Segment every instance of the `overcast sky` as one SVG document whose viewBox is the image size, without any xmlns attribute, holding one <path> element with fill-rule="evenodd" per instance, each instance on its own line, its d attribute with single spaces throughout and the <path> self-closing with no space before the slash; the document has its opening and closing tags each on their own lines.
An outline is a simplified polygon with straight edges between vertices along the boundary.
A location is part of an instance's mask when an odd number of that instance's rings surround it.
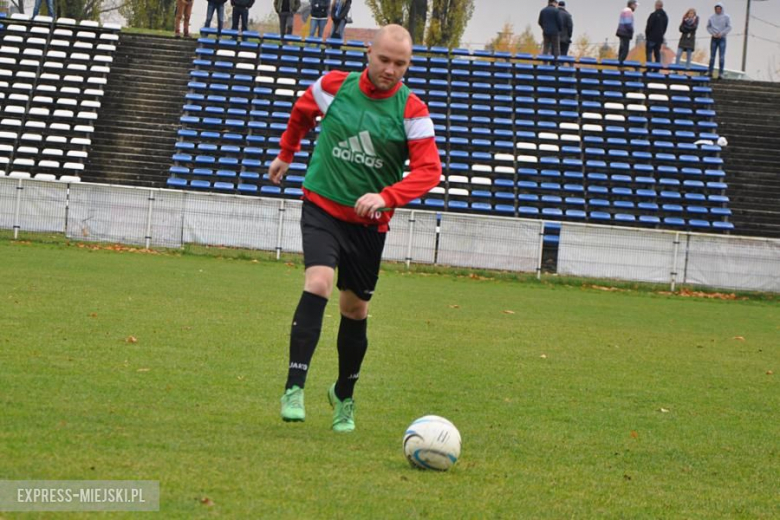
<svg viewBox="0 0 780 520">
<path fill-rule="evenodd" d="M 780 0 L 752 0 L 751 16 L 765 21 L 751 18 L 747 70 L 749 75 L 755 79 L 780 81 Z M 540 40 L 541 33 L 536 23 L 539 10 L 546 5 L 546 0 L 475 0 L 475 12 L 462 41 L 478 47 L 491 40 L 507 21 L 513 24 L 518 33 L 530 24 Z M 602 43 L 606 39 L 616 44 L 615 32 L 620 11 L 625 5 L 625 0 L 567 0 L 567 9 L 573 14 L 575 26 L 575 37 L 586 32 L 594 42 Z M 702 20 L 698 35 L 697 45 L 702 46 L 709 52 L 709 40 L 706 33 L 706 20 L 713 12 L 716 1 L 706 0 L 667 0 L 665 8 L 670 18 L 670 24 L 667 36 L 670 46 L 676 50 L 676 41 L 679 37 L 678 25 L 688 7 L 696 8 Z M 741 69 L 744 31 L 747 0 L 731 0 L 724 3 L 727 13 L 731 15 L 733 29 L 728 41 L 726 68 Z M 364 0 L 353 0 L 353 18 L 355 27 L 371 27 L 376 25 Z M 638 30 L 643 30 L 647 17 L 653 11 L 654 0 L 641 0 L 636 13 Z M 273 9 L 273 0 L 257 0 L 249 15 L 254 18 L 261 18 Z M 193 27 L 200 26 L 205 18 L 206 0 L 195 0 L 193 16 Z"/>
</svg>

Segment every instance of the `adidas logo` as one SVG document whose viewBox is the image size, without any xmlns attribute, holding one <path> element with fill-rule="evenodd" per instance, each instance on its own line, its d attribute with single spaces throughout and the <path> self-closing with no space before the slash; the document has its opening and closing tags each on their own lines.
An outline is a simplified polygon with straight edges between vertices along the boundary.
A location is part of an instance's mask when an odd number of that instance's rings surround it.
<svg viewBox="0 0 780 520">
<path fill-rule="evenodd" d="M 339 143 L 337 147 L 334 147 L 332 152 L 333 156 L 348 162 L 367 166 L 370 168 L 381 169 L 384 164 L 382 160 L 377 157 L 369 131 L 362 131 L 357 136 L 353 136 L 346 140 Z"/>
</svg>

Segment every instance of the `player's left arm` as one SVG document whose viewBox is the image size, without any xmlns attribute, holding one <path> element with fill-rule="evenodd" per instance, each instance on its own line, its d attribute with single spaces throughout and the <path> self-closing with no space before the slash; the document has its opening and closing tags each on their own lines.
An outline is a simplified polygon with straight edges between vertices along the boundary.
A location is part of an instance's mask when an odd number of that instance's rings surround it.
<svg viewBox="0 0 780 520">
<path fill-rule="evenodd" d="M 404 117 L 410 164 L 410 173 L 401 181 L 385 188 L 380 194 L 385 202 L 385 207 L 392 208 L 404 206 L 411 201 L 424 195 L 440 183 L 442 172 L 442 166 L 437 146 L 435 140 L 434 126 L 429 114 L 427 107 L 416 95 L 410 94 L 406 107 Z"/>
</svg>

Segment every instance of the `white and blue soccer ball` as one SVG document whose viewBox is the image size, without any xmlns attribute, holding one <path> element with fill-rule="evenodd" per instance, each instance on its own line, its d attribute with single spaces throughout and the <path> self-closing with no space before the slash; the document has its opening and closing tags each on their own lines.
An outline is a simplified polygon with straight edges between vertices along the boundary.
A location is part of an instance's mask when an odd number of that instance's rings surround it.
<svg viewBox="0 0 780 520">
<path fill-rule="evenodd" d="M 406 430 L 403 440 L 403 448 L 405 456 L 412 466 L 418 468 L 445 471 L 451 468 L 458 460 L 460 456 L 462 443 L 460 433 L 453 423 L 443 417 L 428 415 L 416 419 Z"/>
</svg>

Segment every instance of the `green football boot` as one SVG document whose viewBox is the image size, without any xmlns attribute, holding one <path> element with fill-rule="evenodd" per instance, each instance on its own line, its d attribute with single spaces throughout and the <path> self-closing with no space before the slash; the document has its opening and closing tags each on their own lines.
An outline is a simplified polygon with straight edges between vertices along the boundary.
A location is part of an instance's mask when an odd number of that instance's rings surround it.
<svg viewBox="0 0 780 520">
<path fill-rule="evenodd" d="M 328 395 L 328 399 L 331 406 L 334 410 L 333 416 L 332 429 L 336 432 L 352 432 L 355 428 L 354 414 L 355 408 L 355 404 L 353 398 L 347 398 L 342 401 L 337 398 L 335 391 L 335 383 L 329 388 Z"/>
<path fill-rule="evenodd" d="M 291 388 L 286 390 L 281 399 L 281 415 L 284 422 L 303 422 L 305 419 L 304 396 L 304 390 L 296 385 Z"/>
</svg>

